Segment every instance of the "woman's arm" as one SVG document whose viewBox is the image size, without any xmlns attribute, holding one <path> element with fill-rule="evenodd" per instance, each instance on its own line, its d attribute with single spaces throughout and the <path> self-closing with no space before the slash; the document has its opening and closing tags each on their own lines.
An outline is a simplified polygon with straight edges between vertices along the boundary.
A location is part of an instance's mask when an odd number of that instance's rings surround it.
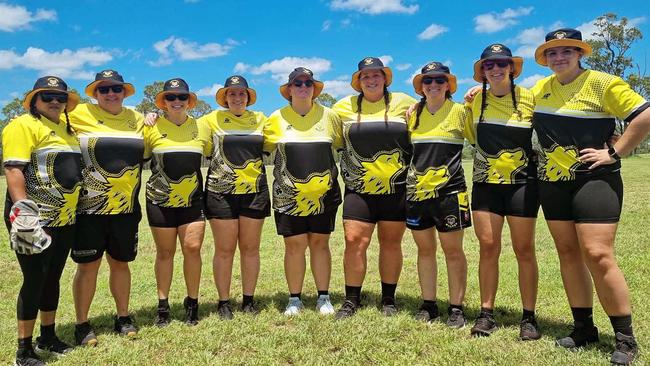
<svg viewBox="0 0 650 366">
<path fill-rule="evenodd" d="M 25 179 L 22 166 L 5 166 L 5 175 L 9 194 L 13 202 L 27 198 L 26 189 Z"/>
</svg>

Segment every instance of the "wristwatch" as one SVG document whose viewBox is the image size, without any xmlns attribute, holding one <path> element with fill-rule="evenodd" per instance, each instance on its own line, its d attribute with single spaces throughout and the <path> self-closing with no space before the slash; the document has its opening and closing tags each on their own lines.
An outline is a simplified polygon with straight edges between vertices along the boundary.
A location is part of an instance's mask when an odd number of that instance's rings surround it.
<svg viewBox="0 0 650 366">
<path fill-rule="evenodd" d="M 616 161 L 620 161 L 621 159 L 617 152 L 613 146 L 610 146 L 608 150 L 608 154 Z"/>
</svg>

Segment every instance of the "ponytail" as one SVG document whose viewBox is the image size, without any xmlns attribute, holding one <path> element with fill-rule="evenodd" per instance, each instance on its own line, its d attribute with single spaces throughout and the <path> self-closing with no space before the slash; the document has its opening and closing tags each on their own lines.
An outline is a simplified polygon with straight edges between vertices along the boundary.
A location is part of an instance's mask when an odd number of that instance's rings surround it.
<svg viewBox="0 0 650 366">
<path fill-rule="evenodd" d="M 511 95 L 513 106 L 517 115 L 520 122 L 522 118 L 522 114 L 518 107 L 517 99 L 515 93 L 515 89 L 514 76 L 511 72 L 509 76 L 511 84 L 510 87 Z"/>
<path fill-rule="evenodd" d="M 485 77 L 483 79 L 482 90 L 481 109 L 480 111 L 479 122 L 483 122 L 484 120 L 484 112 L 487 106 L 487 81 Z"/>
<path fill-rule="evenodd" d="M 417 105 L 416 116 L 416 120 L 414 125 L 413 130 L 417 129 L 419 126 L 420 116 L 426 104 L 426 97 L 422 97 L 418 103 Z"/>
</svg>

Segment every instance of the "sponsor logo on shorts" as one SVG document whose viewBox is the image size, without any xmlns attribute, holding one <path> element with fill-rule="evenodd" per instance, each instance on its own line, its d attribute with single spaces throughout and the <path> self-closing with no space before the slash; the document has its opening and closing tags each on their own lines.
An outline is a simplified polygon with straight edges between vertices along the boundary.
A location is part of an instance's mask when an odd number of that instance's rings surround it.
<svg viewBox="0 0 650 366">
<path fill-rule="evenodd" d="M 72 252 L 74 256 L 79 257 L 85 257 L 92 256 L 97 254 L 97 250 L 95 249 L 91 249 L 87 250 L 73 250 Z"/>
<path fill-rule="evenodd" d="M 457 226 L 458 225 L 458 221 L 457 217 L 453 215 L 450 215 L 445 217 L 444 221 L 447 228 L 453 228 Z"/>
<path fill-rule="evenodd" d="M 413 226 L 419 226 L 420 224 L 420 217 L 407 217 L 406 220 L 407 224 Z"/>
</svg>

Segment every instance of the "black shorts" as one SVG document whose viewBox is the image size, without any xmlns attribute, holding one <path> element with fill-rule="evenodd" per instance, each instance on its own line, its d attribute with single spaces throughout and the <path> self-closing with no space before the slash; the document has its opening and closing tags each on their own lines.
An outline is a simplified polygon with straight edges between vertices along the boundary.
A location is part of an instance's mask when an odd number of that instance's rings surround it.
<svg viewBox="0 0 650 366">
<path fill-rule="evenodd" d="M 94 215 L 82 214 L 77 216 L 77 234 L 75 242 L 72 249 L 71 258 L 77 263 L 88 263 L 96 260 L 102 257 L 105 250 L 113 259 L 124 262 L 129 262 L 134 260 L 137 254 L 138 236 L 138 226 L 142 216 L 140 210 L 131 213 L 108 215 Z"/>
<path fill-rule="evenodd" d="M 371 223 L 376 223 L 379 221 L 405 221 L 406 215 L 406 197 L 405 192 L 381 195 L 379 194 L 367 194 L 359 193 L 346 189 L 344 198 L 343 211 L 343 219 L 356 220 Z"/>
<path fill-rule="evenodd" d="M 293 216 L 277 212 L 274 212 L 274 216 L 278 235 L 286 237 L 303 234 L 310 233 L 329 234 L 334 231 L 336 218 L 337 208 L 322 214 L 306 216 Z"/>
<path fill-rule="evenodd" d="M 406 226 L 412 230 L 423 230 L 431 228 L 435 226 L 439 232 L 448 232 L 460 230 L 471 226 L 471 215 L 467 192 L 465 191 L 421 201 L 406 201 Z"/>
<path fill-rule="evenodd" d="M 219 194 L 207 191 L 206 196 L 206 217 L 209 219 L 236 219 L 240 216 L 243 216 L 255 219 L 261 219 L 270 216 L 270 202 L 268 189 L 261 192 L 248 194 Z"/>
<path fill-rule="evenodd" d="M 159 206 L 147 201 L 146 205 L 146 209 L 149 225 L 150 227 L 172 228 L 176 228 L 189 223 L 205 220 L 205 216 L 202 203 L 189 207 L 172 208 Z"/>
<path fill-rule="evenodd" d="M 522 184 L 505 184 L 473 183 L 471 209 L 474 211 L 487 211 L 502 216 L 514 216 L 532 218 L 536 218 L 538 214 L 540 204 L 539 199 L 538 181 L 530 179 L 528 183 Z"/>
<path fill-rule="evenodd" d="M 574 221 L 580 223 L 614 223 L 619 222 L 623 199 L 623 183 L 619 172 L 598 177 L 566 182 L 540 182 L 540 198 L 542 207 L 546 220 L 555 220 Z"/>
</svg>

